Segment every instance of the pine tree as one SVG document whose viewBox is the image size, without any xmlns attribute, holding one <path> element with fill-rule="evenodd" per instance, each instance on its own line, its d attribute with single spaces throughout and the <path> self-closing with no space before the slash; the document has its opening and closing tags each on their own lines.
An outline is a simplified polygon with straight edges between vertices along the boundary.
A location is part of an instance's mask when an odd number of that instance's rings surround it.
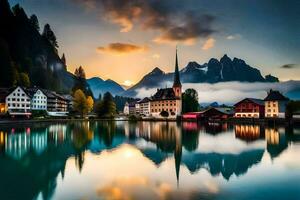
<svg viewBox="0 0 300 200">
<path fill-rule="evenodd" d="M 36 15 L 34 14 L 32 15 L 31 16 L 29 20 L 30 23 L 32 27 L 33 27 L 38 31 L 40 31 L 40 28 L 38 19 Z"/>
<path fill-rule="evenodd" d="M 43 34 L 42 34 L 44 38 L 46 38 L 52 45 L 55 49 L 59 47 L 57 42 L 56 37 L 54 33 L 51 29 L 50 25 L 48 24 L 47 23 L 44 27 Z"/>
</svg>

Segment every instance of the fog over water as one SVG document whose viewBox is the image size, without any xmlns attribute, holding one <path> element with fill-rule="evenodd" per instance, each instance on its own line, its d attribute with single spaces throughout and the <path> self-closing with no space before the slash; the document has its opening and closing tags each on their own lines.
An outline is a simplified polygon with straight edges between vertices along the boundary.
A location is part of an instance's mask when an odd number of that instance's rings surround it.
<svg viewBox="0 0 300 200">
<path fill-rule="evenodd" d="M 190 88 L 197 90 L 199 97 L 199 103 L 207 103 L 216 102 L 221 103 L 232 104 L 247 97 L 252 98 L 260 98 L 262 99 L 266 97 L 267 91 L 271 89 L 278 90 L 292 99 L 300 99 L 300 81 L 285 81 L 287 82 L 271 83 L 264 83 L 232 82 L 224 82 L 212 84 L 206 83 L 183 83 L 183 90 Z M 136 97 L 141 98 L 152 95 L 156 92 L 157 88 L 142 88 L 136 90 L 137 94 Z M 169 82 L 165 82 L 160 86 L 163 88 L 167 86 L 169 87 L 173 84 Z"/>
</svg>

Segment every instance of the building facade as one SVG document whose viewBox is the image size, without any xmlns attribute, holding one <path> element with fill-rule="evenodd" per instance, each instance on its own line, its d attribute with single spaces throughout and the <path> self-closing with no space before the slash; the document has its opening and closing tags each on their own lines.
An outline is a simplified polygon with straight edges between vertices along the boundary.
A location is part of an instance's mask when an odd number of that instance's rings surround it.
<svg viewBox="0 0 300 200">
<path fill-rule="evenodd" d="M 181 116 L 182 112 L 182 84 L 181 86 L 179 71 L 178 62 L 177 49 L 176 52 L 175 65 L 174 80 L 172 88 L 168 88 L 158 89 L 156 93 L 150 98 L 150 115 L 154 117 L 162 117 L 161 115 L 163 111 L 168 113 L 168 118 L 176 118 L 177 116 Z"/>
<path fill-rule="evenodd" d="M 31 114 L 31 98 L 24 88 L 20 87 L 15 87 L 17 88 L 13 88 L 12 90 L 8 95 L 5 100 L 8 111 L 9 114 L 13 116 L 21 115 L 22 116 L 30 116 Z"/>
<path fill-rule="evenodd" d="M 260 99 L 248 98 L 246 98 L 241 101 L 235 104 L 235 112 L 234 117 L 239 118 L 263 118 L 265 110 L 264 101 Z"/>
<path fill-rule="evenodd" d="M 138 102 L 140 110 L 138 111 L 140 111 L 140 115 L 143 116 L 147 117 L 150 116 L 151 111 L 150 110 L 150 98 L 146 97 L 145 98 Z"/>
<path fill-rule="evenodd" d="M 43 93 L 41 89 L 36 88 L 32 88 L 30 89 L 26 89 L 27 93 L 30 94 L 31 98 L 31 110 L 47 110 L 47 96 Z"/>
<path fill-rule="evenodd" d="M 289 99 L 283 95 L 278 91 L 269 90 L 267 97 L 264 99 L 265 105 L 265 117 L 270 118 L 285 118 L 285 116 L 286 106 L 289 101 Z"/>
</svg>

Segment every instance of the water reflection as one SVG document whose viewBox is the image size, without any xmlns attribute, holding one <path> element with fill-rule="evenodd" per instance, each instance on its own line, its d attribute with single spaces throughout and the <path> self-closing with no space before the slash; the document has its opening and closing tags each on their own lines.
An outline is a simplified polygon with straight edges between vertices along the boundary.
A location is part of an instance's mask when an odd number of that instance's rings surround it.
<svg viewBox="0 0 300 200">
<path fill-rule="evenodd" d="M 125 190 L 135 190 L 131 187 L 142 188 L 152 187 L 154 193 L 147 197 L 167 199 L 166 193 L 176 199 L 180 197 L 206 197 L 213 197 L 218 190 L 215 182 L 206 182 L 201 189 L 198 183 L 186 183 L 188 171 L 191 175 L 209 173 L 210 177 L 205 175 L 208 180 L 217 177 L 230 182 L 232 177 L 240 177 L 246 175 L 250 168 L 261 163 L 266 153 L 273 160 L 283 154 L 291 144 L 299 144 L 300 140 L 299 129 L 287 127 L 268 127 L 253 125 L 203 124 L 188 122 L 180 123 L 154 122 L 140 122 L 136 123 L 122 122 L 90 122 L 86 121 L 66 124 L 51 124 L 33 125 L 25 127 L 8 127 L 0 129 L 0 194 L 4 194 L 4 199 L 28 199 L 39 198 L 48 199 L 53 197 L 58 184 L 61 185 L 64 181 L 66 170 L 72 171 L 70 166 L 74 163 L 79 177 L 89 174 L 98 173 L 94 166 L 84 163 L 89 162 L 100 166 L 110 172 L 110 177 L 114 181 L 97 188 L 95 195 L 99 197 L 114 199 L 122 199 L 118 197 L 133 197 L 140 198 L 142 193 L 136 191 L 129 194 L 121 192 Z M 151 175 L 137 176 L 139 170 L 164 170 L 165 166 L 167 170 L 168 178 L 175 178 L 175 187 L 170 183 L 164 182 L 158 184 L 158 172 Z M 186 184 L 197 188 L 197 193 L 191 192 L 186 196 L 186 190 L 179 192 L 181 188 L 187 188 Z M 113 165 L 118 165 L 117 171 L 110 171 Z M 129 162 L 136 163 L 136 167 L 126 163 L 126 158 Z M 177 196 L 172 191 L 177 187 Z M 102 159 L 111 161 L 107 165 Z M 124 176 L 126 174 L 132 174 L 132 177 Z M 151 165 L 156 167 L 152 169 Z"/>
</svg>

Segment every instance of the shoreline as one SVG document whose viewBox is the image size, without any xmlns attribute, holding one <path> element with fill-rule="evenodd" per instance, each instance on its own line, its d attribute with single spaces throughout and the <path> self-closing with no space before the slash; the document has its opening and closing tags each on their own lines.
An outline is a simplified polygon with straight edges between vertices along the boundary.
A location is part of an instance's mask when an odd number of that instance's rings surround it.
<svg viewBox="0 0 300 200">
<path fill-rule="evenodd" d="M 92 121 L 119 121 L 140 122 L 144 122 L 142 121 L 149 122 L 181 122 L 179 123 L 185 122 L 206 123 L 220 123 L 241 124 L 264 125 L 268 125 L 272 124 L 277 125 L 300 125 L 300 119 L 293 119 L 289 120 L 283 119 L 269 119 L 241 118 L 232 118 L 224 120 L 198 121 L 200 120 L 187 120 L 165 119 L 139 119 L 135 120 L 123 119 L 107 119 L 103 118 L 85 119 L 78 119 L 58 118 L 54 118 L 52 119 L 19 119 L 21 120 L 15 119 L 10 119 L 0 120 L 0 127 L 1 125 L 22 124 L 43 123 L 57 123 L 61 122 L 65 123 L 69 122 Z"/>
</svg>

